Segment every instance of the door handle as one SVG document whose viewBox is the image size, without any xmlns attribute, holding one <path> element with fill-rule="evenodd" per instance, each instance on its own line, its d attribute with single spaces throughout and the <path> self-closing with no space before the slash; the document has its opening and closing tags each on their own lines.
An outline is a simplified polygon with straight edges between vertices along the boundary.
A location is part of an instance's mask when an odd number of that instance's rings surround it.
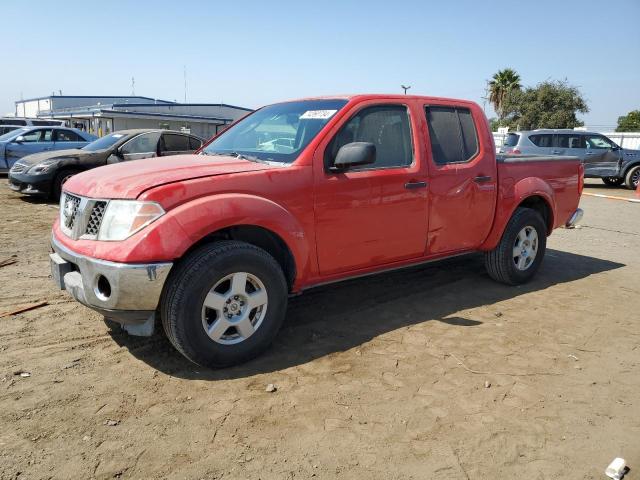
<svg viewBox="0 0 640 480">
<path fill-rule="evenodd" d="M 411 182 L 405 183 L 405 188 L 408 189 L 412 189 L 425 188 L 427 187 L 427 183 L 423 181 L 418 181 L 414 182 Z"/>
<path fill-rule="evenodd" d="M 593 152 L 586 152 L 586 155 L 590 156 L 596 154 Z"/>
<path fill-rule="evenodd" d="M 552 150 L 551 153 L 553 154 L 557 154 L 555 155 L 562 153 L 558 150 Z"/>
<path fill-rule="evenodd" d="M 492 177 L 490 176 L 478 176 L 474 178 L 474 181 L 477 183 L 485 183 L 491 181 Z"/>
</svg>

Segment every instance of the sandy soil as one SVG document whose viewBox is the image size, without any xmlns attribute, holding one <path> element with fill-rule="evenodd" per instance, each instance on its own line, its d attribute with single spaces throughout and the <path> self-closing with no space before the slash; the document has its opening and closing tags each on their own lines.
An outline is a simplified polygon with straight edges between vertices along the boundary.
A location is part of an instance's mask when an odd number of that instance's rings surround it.
<svg viewBox="0 0 640 480">
<path fill-rule="evenodd" d="M 404 479 L 600 479 L 612 458 L 622 455 L 632 468 L 626 479 L 640 479 L 640 324 L 639 302 L 640 204 L 584 196 L 584 228 L 556 231 L 550 239 L 547 257 L 537 278 L 528 286 L 512 288 L 493 283 L 484 272 L 481 257 L 472 256 L 316 289 L 293 299 L 284 330 L 268 354 L 238 368 L 211 372 L 191 365 L 174 351 L 162 335 L 140 339 L 108 327 L 99 316 L 55 289 L 48 273 L 48 230 L 57 212 L 56 205 L 18 197 L 0 180 L 0 260 L 15 255 L 18 263 L 0 268 L 0 311 L 45 299 L 50 305 L 0 320 L 0 478 L 86 478 L 287 479 L 291 478 Z M 268 383 L 277 385 L 277 392 L 265 392 Z M 588 190 L 604 193 L 595 182 Z"/>
</svg>

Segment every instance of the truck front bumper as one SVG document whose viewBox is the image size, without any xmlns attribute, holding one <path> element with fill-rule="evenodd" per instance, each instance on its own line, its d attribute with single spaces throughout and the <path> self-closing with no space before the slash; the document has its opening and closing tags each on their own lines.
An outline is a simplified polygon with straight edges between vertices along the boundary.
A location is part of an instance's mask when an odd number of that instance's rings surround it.
<svg viewBox="0 0 640 480">
<path fill-rule="evenodd" d="M 54 281 L 60 289 L 68 291 L 75 300 L 113 320 L 124 325 L 143 324 L 153 315 L 158 305 L 165 281 L 173 264 L 169 263 L 133 264 L 118 263 L 96 259 L 77 254 L 64 247 L 52 237 L 52 247 L 53 251 L 50 255 L 51 273 Z"/>
</svg>

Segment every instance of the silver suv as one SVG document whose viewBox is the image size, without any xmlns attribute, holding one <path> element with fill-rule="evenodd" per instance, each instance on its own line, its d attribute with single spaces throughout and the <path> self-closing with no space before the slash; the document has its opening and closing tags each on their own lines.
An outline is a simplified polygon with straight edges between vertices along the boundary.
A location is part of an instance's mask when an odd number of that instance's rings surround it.
<svg viewBox="0 0 640 480">
<path fill-rule="evenodd" d="M 542 130 L 524 131 L 509 133 L 498 153 L 537 155 L 561 155 L 576 156 L 580 158 L 584 165 L 586 178 L 601 178 L 606 185 L 617 186 L 623 183 L 629 188 L 636 189 L 640 178 L 640 150 L 624 149 L 620 147 L 607 137 L 599 133 L 566 129 L 540 129 Z"/>
</svg>

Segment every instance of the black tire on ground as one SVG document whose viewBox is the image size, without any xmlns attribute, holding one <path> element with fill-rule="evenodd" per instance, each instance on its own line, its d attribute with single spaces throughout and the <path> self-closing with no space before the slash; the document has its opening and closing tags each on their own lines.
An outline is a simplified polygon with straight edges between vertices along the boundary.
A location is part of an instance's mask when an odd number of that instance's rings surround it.
<svg viewBox="0 0 640 480">
<path fill-rule="evenodd" d="M 500 242 L 495 249 L 485 254 L 485 266 L 490 277 L 499 282 L 511 285 L 516 285 L 528 282 L 535 274 L 539 268 L 544 256 L 546 249 L 547 228 L 543 219 L 539 213 L 533 209 L 520 207 L 516 210 L 509 221 Z M 521 231 L 528 227 L 532 227 L 537 232 L 537 252 L 533 262 L 523 271 L 517 268 L 513 250 L 516 245 L 516 239 Z"/>
<path fill-rule="evenodd" d="M 618 177 L 605 177 L 603 178 L 602 179 L 603 183 L 608 186 L 618 186 L 622 184 L 624 180 L 624 178 Z"/>
<path fill-rule="evenodd" d="M 631 168 L 627 173 L 625 177 L 625 184 L 627 188 L 635 190 L 638 186 L 638 183 L 640 179 L 640 164 Z"/>
<path fill-rule="evenodd" d="M 74 169 L 61 169 L 56 175 L 54 179 L 51 191 L 51 197 L 55 200 L 59 200 L 62 190 L 63 184 L 72 176 L 80 172 Z"/>
<path fill-rule="evenodd" d="M 263 352 L 273 341 L 285 318 L 288 296 L 288 288 L 282 269 L 275 259 L 265 251 L 248 243 L 237 241 L 221 241 L 205 245 L 190 253 L 173 268 L 164 290 L 161 301 L 161 315 L 163 327 L 168 338 L 177 350 L 194 363 L 207 367 L 217 368 L 230 366 L 245 362 Z M 203 316 L 205 297 L 221 279 L 238 272 L 245 272 L 260 280 L 264 286 L 268 300 L 265 313 L 259 326 L 254 333 L 238 343 L 232 344 L 224 344 L 214 341 L 205 331 Z"/>
</svg>

